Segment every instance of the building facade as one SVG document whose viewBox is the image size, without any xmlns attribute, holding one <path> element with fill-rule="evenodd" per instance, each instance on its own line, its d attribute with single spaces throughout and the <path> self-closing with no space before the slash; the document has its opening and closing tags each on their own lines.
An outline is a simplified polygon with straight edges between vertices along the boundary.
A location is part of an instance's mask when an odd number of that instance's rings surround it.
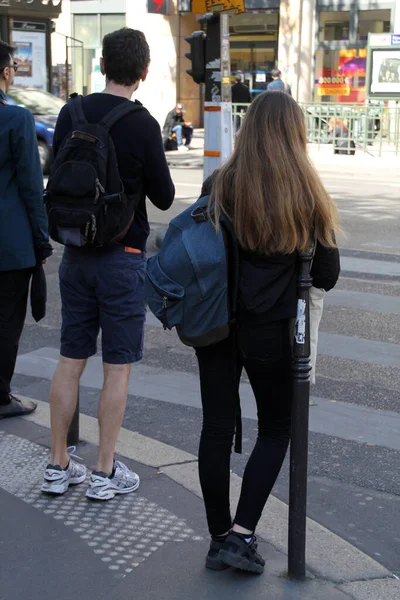
<svg viewBox="0 0 400 600">
<path fill-rule="evenodd" d="M 368 33 L 400 33 L 400 0 L 245 0 L 246 13 L 230 15 L 230 51 L 232 75 L 240 71 L 254 96 L 266 88 L 272 68 L 278 66 L 283 74 L 283 79 L 291 85 L 294 97 L 303 102 L 363 102 L 365 98 L 365 87 L 367 44 Z M 70 63 L 70 90 L 88 93 L 102 88 L 104 84 L 98 66 L 101 53 L 101 42 L 103 35 L 124 25 L 144 31 L 151 48 L 151 66 L 149 76 L 136 95 L 161 122 L 177 100 L 186 104 L 188 118 L 198 125 L 202 122 L 202 89 L 185 73 L 190 64 L 185 55 L 189 48 L 183 38 L 201 27 L 196 18 L 203 12 L 204 0 L 62 0 L 62 14 L 56 23 L 56 32 L 53 36 L 53 66 Z M 70 50 L 65 61 L 65 35 L 70 39 Z"/>
</svg>

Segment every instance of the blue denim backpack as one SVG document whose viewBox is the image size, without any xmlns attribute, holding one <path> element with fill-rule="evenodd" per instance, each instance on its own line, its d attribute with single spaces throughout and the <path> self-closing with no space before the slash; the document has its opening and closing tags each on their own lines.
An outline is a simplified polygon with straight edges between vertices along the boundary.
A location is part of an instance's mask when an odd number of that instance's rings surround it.
<svg viewBox="0 0 400 600">
<path fill-rule="evenodd" d="M 147 263 L 146 298 L 149 308 L 162 323 L 166 330 L 175 327 L 182 342 L 188 346 L 203 347 L 220 341 L 228 337 L 235 314 L 237 290 L 237 244 L 228 220 L 221 216 L 219 233 L 210 219 L 208 209 L 209 196 L 202 196 L 197 202 L 171 221 L 158 254 L 150 258 Z"/>
</svg>

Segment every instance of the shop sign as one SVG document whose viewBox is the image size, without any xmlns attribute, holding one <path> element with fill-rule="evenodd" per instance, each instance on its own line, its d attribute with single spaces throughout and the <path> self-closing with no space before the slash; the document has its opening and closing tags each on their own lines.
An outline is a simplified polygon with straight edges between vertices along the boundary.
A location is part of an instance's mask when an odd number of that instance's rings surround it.
<svg viewBox="0 0 400 600">
<path fill-rule="evenodd" d="M 318 96 L 349 96 L 351 92 L 351 77 L 335 74 L 337 75 L 326 76 L 322 76 L 318 78 Z"/>
<path fill-rule="evenodd" d="M 400 34 L 395 34 L 391 36 L 391 45 L 400 45 Z"/>
<path fill-rule="evenodd" d="M 350 96 L 351 89 L 349 84 L 320 84 L 318 87 L 318 96 Z"/>
<path fill-rule="evenodd" d="M 334 76 L 320 77 L 319 77 L 318 81 L 319 85 L 328 84 L 330 85 L 335 84 L 342 84 L 350 85 L 351 81 L 351 79 L 352 78 L 339 75 Z"/>
<path fill-rule="evenodd" d="M 160 14 L 167 15 L 168 13 L 168 0 L 148 0 L 147 4 L 148 6 L 148 13 L 155 14 Z"/>
<path fill-rule="evenodd" d="M 218 12 L 234 10 L 236 14 L 245 12 L 244 0 L 192 0 L 192 12 L 197 13 Z"/>
</svg>

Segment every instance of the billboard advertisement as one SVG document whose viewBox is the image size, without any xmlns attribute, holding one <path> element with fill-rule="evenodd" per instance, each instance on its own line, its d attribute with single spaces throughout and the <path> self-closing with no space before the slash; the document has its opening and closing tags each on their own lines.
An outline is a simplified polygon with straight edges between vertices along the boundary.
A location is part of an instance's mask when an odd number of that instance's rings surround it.
<svg viewBox="0 0 400 600">
<path fill-rule="evenodd" d="M 16 50 L 13 57 L 18 64 L 18 70 L 15 76 L 15 86 L 32 87 L 39 89 L 47 89 L 46 50 L 46 33 L 39 28 L 40 24 L 24 22 L 14 22 L 14 28 L 12 34 L 12 42 Z M 28 27 L 32 24 L 32 28 Z"/>
</svg>

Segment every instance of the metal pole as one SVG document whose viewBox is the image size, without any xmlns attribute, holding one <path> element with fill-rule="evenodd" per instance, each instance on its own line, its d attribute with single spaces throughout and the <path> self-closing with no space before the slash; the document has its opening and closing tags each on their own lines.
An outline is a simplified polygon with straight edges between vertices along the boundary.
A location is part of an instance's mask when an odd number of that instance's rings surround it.
<svg viewBox="0 0 400 600">
<path fill-rule="evenodd" d="M 230 52 L 229 37 L 229 17 L 227 13 L 220 14 L 220 29 L 221 75 L 221 161 L 221 165 L 229 159 L 232 153 L 233 147 L 232 109 L 231 78 Z"/>
<path fill-rule="evenodd" d="M 207 22 L 206 57 L 206 69 L 204 119 L 204 165 L 203 174 L 204 180 L 224 163 L 231 156 L 233 139 L 232 132 L 232 112 L 230 74 L 229 31 L 229 25 L 228 14 L 208 14 L 198 20 Z"/>
<path fill-rule="evenodd" d="M 288 550 L 288 572 L 290 577 L 304 580 L 306 572 L 305 554 L 306 548 L 306 517 L 307 495 L 308 441 L 309 410 L 310 374 L 310 334 L 309 311 L 309 292 L 312 282 L 310 274 L 310 266 L 313 254 L 313 248 L 300 256 L 297 283 L 298 302 L 293 344 L 293 399 L 290 459 L 289 527 Z"/>
<path fill-rule="evenodd" d="M 205 180 L 210 175 L 221 165 L 221 135 L 220 131 L 221 121 L 221 63 L 220 20 L 219 15 L 208 14 L 198 20 L 206 22 L 207 27 L 206 52 L 204 119 L 204 156 L 203 179 Z"/>
<path fill-rule="evenodd" d="M 65 65 L 66 71 L 66 101 L 68 101 L 69 93 L 69 56 L 68 37 L 65 37 L 66 57 Z"/>
<path fill-rule="evenodd" d="M 67 446 L 77 446 L 79 442 L 79 413 L 80 409 L 79 390 L 78 391 L 78 395 L 77 402 L 74 414 L 67 436 Z"/>
</svg>

